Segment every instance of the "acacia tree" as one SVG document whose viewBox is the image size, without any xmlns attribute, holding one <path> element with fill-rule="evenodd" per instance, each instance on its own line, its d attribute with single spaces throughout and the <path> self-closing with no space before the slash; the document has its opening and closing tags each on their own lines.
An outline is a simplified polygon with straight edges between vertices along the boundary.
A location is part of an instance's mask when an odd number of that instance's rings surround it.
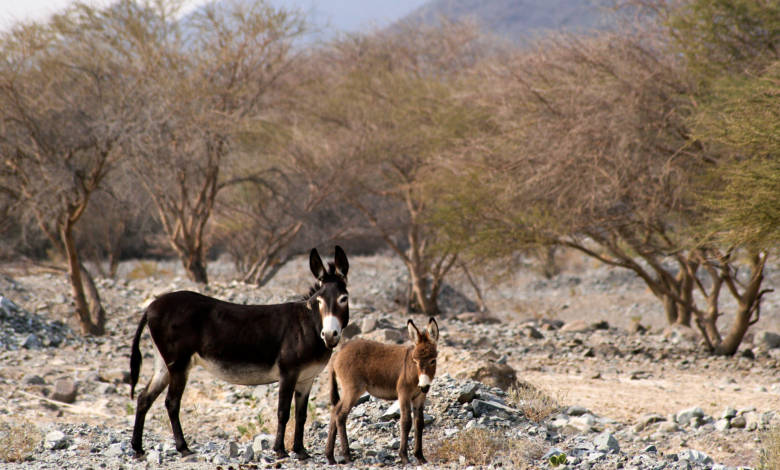
<svg viewBox="0 0 780 470">
<path fill-rule="evenodd" d="M 227 180 L 224 174 L 236 136 L 268 109 L 274 101 L 275 83 L 288 71 L 292 58 L 290 50 L 292 39 L 302 32 L 302 22 L 297 16 L 271 7 L 261 0 L 250 4 L 212 3 L 174 24 L 167 20 L 171 15 L 164 4 L 149 12 L 151 18 L 141 25 L 145 28 L 144 41 L 139 44 L 141 67 L 152 80 L 143 91 L 146 115 L 141 117 L 143 131 L 131 143 L 135 172 L 154 202 L 163 229 L 192 281 L 206 283 L 208 279 L 206 267 L 207 229 L 219 192 L 227 186 L 252 179 L 250 174 Z"/>
<path fill-rule="evenodd" d="M 766 253 L 755 254 L 743 262 L 736 251 L 703 241 L 694 229 L 706 212 L 695 196 L 699 176 L 719 162 L 689 137 L 687 97 L 696 89 L 685 69 L 653 34 L 624 35 L 603 34 L 589 38 L 571 37 L 545 40 L 538 51 L 520 53 L 488 84 L 500 97 L 500 110 L 514 133 L 514 149 L 482 159 L 472 159 L 462 168 L 447 210 L 440 215 L 456 238 L 467 239 L 487 254 L 505 254 L 522 247 L 543 245 L 574 248 L 605 263 L 634 271 L 664 304 L 667 322 L 689 326 L 694 320 L 710 350 L 717 354 L 734 354 L 750 324 L 757 322 L 761 299 L 766 291 L 761 290 Z M 722 337 L 718 325 L 723 287 L 738 303 L 730 330 Z M 741 265 L 747 269 L 746 275 L 739 273 Z"/>
<path fill-rule="evenodd" d="M 410 277 L 410 307 L 428 314 L 438 314 L 437 299 L 444 277 L 456 264 L 457 252 L 437 246 L 438 231 L 428 223 L 428 218 L 437 201 L 430 184 L 440 162 L 468 149 L 472 142 L 493 129 L 490 117 L 472 98 L 477 92 L 468 70 L 477 62 L 478 36 L 474 28 L 464 22 L 431 27 L 407 27 L 360 36 L 351 36 L 330 45 L 320 64 L 322 80 L 312 88 L 314 98 L 309 101 L 311 112 L 316 117 L 323 140 L 342 176 L 338 183 L 344 201 L 359 211 L 405 265 Z"/>
<path fill-rule="evenodd" d="M 4 165 L 3 191 L 8 192 L 33 214 L 41 231 L 49 238 L 53 247 L 64 257 L 75 303 L 78 320 L 84 334 L 104 334 L 105 313 L 90 273 L 84 268 L 73 233 L 92 197 L 117 159 L 121 156 L 121 143 L 129 129 L 124 125 L 137 111 L 132 99 L 132 92 L 139 79 L 127 71 L 123 58 L 110 44 L 116 29 L 109 25 L 110 11 L 94 9 L 84 4 L 76 4 L 63 13 L 56 15 L 46 24 L 19 24 L 3 34 L 0 40 L 0 151 Z"/>
</svg>

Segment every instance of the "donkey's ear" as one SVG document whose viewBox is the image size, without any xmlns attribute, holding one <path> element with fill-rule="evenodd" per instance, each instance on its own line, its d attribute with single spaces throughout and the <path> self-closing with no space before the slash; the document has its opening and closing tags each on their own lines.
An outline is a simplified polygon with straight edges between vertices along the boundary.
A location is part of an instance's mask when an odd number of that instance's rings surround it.
<svg viewBox="0 0 780 470">
<path fill-rule="evenodd" d="M 320 256 L 315 248 L 313 248 L 310 253 L 310 268 L 312 273 L 318 280 L 322 279 L 326 271 Z"/>
<path fill-rule="evenodd" d="M 340 246 L 336 245 L 335 248 L 335 268 L 337 273 L 346 278 L 349 268 L 349 264 L 346 255 L 344 251 Z"/>
<path fill-rule="evenodd" d="M 421 334 L 411 319 L 407 321 L 407 326 L 410 338 L 413 343 L 417 343 Z"/>
<path fill-rule="evenodd" d="M 430 317 L 429 322 L 426 329 L 429 336 L 434 342 L 437 342 L 439 335 L 439 330 L 438 325 L 436 321 L 433 317 Z"/>
</svg>

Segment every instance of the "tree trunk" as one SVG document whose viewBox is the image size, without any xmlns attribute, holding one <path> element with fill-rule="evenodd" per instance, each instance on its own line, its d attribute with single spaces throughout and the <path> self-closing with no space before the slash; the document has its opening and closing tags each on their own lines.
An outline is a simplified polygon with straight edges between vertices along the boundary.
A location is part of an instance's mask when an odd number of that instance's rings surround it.
<svg viewBox="0 0 780 470">
<path fill-rule="evenodd" d="M 428 285 L 427 278 L 423 275 L 419 274 L 414 267 L 409 266 L 411 288 L 410 311 L 418 311 L 427 315 L 433 316 L 439 314 L 436 296 L 438 292 L 428 292 Z"/>
<path fill-rule="evenodd" d="M 184 260 L 184 267 L 187 272 L 189 279 L 197 283 L 208 284 L 208 277 L 205 263 L 201 254 L 197 252 L 190 252 Z"/>
<path fill-rule="evenodd" d="M 105 333 L 104 316 L 99 313 L 103 311 L 98 298 L 97 307 L 98 316 L 94 321 L 85 294 L 82 275 L 82 268 L 78 256 L 72 231 L 72 226 L 70 222 L 66 221 L 60 226 L 60 238 L 65 250 L 66 257 L 68 262 L 68 272 L 77 314 L 81 329 L 83 334 L 90 335 L 102 335 Z"/>
</svg>

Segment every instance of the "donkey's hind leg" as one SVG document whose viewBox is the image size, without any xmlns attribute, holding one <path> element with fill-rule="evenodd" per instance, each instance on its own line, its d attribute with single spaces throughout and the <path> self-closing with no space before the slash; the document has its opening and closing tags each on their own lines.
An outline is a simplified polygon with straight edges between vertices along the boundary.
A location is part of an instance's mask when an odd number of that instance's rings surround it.
<svg viewBox="0 0 780 470">
<path fill-rule="evenodd" d="M 334 412 L 331 419 L 333 421 L 335 415 L 335 419 L 343 453 L 346 463 L 352 462 L 351 452 L 349 446 L 348 437 L 346 433 L 346 423 L 350 412 L 357 402 L 358 399 L 363 392 L 360 390 L 350 389 L 346 386 L 343 395 L 343 396 L 337 407 L 334 408 Z"/>
<path fill-rule="evenodd" d="M 170 420 L 175 441 L 176 448 L 182 456 L 187 456 L 192 454 L 185 441 L 179 417 L 181 401 L 188 376 L 188 366 L 178 367 L 169 368 L 170 379 L 170 383 L 166 397 L 165 404 Z"/>
<path fill-rule="evenodd" d="M 137 456 L 143 455 L 142 437 L 145 419 L 146 414 L 156 399 L 160 394 L 168 385 L 170 381 L 170 376 L 164 362 L 157 351 L 155 351 L 155 371 L 154 375 L 150 381 L 139 394 L 137 399 L 136 414 L 131 445 Z"/>
</svg>

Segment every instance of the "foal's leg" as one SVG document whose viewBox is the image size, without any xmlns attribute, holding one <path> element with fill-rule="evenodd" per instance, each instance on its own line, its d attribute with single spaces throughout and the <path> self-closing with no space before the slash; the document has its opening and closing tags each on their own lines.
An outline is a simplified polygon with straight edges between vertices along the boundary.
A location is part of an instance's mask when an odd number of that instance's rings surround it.
<svg viewBox="0 0 780 470">
<path fill-rule="evenodd" d="M 343 454 L 346 462 L 352 462 L 351 452 L 349 446 L 348 437 L 346 431 L 346 424 L 348 416 L 351 410 L 355 405 L 358 399 L 364 390 L 346 385 L 345 384 L 342 397 L 340 402 L 333 410 L 331 420 L 331 424 L 335 421 L 340 439 Z"/>
<path fill-rule="evenodd" d="M 304 424 L 305 424 L 307 417 L 309 395 L 314 380 L 296 384 L 294 396 L 295 396 L 295 428 L 293 450 L 299 460 L 304 460 L 310 457 L 303 445 Z"/>
<path fill-rule="evenodd" d="M 418 461 L 418 464 L 423 464 L 427 462 L 423 455 L 422 440 L 422 436 L 424 425 L 424 413 L 425 395 L 421 394 L 413 401 L 414 422 L 415 430 L 415 440 L 414 455 Z"/>
<path fill-rule="evenodd" d="M 287 376 L 281 375 L 279 382 L 279 390 L 277 414 L 277 430 L 275 440 L 274 448 L 277 458 L 283 458 L 288 456 L 284 441 L 286 426 L 289 419 L 292 400 L 297 377 L 293 376 Z"/>
<path fill-rule="evenodd" d="M 146 414 L 156 399 L 160 394 L 168 385 L 170 381 L 170 377 L 167 369 L 158 352 L 155 357 L 155 371 L 154 375 L 150 381 L 139 394 L 137 398 L 136 413 L 131 445 L 137 456 L 143 455 L 142 437 L 145 419 Z"/>
<path fill-rule="evenodd" d="M 185 441 L 179 417 L 181 399 L 185 388 L 188 375 L 186 367 L 178 367 L 174 369 L 169 369 L 170 379 L 170 383 L 165 401 L 174 436 L 176 448 L 184 457 L 192 454 Z"/>
<path fill-rule="evenodd" d="M 408 438 L 412 423 L 411 420 L 411 404 L 408 398 L 404 397 L 399 394 L 400 415 L 401 439 L 399 453 L 402 464 L 408 464 Z"/>
</svg>

